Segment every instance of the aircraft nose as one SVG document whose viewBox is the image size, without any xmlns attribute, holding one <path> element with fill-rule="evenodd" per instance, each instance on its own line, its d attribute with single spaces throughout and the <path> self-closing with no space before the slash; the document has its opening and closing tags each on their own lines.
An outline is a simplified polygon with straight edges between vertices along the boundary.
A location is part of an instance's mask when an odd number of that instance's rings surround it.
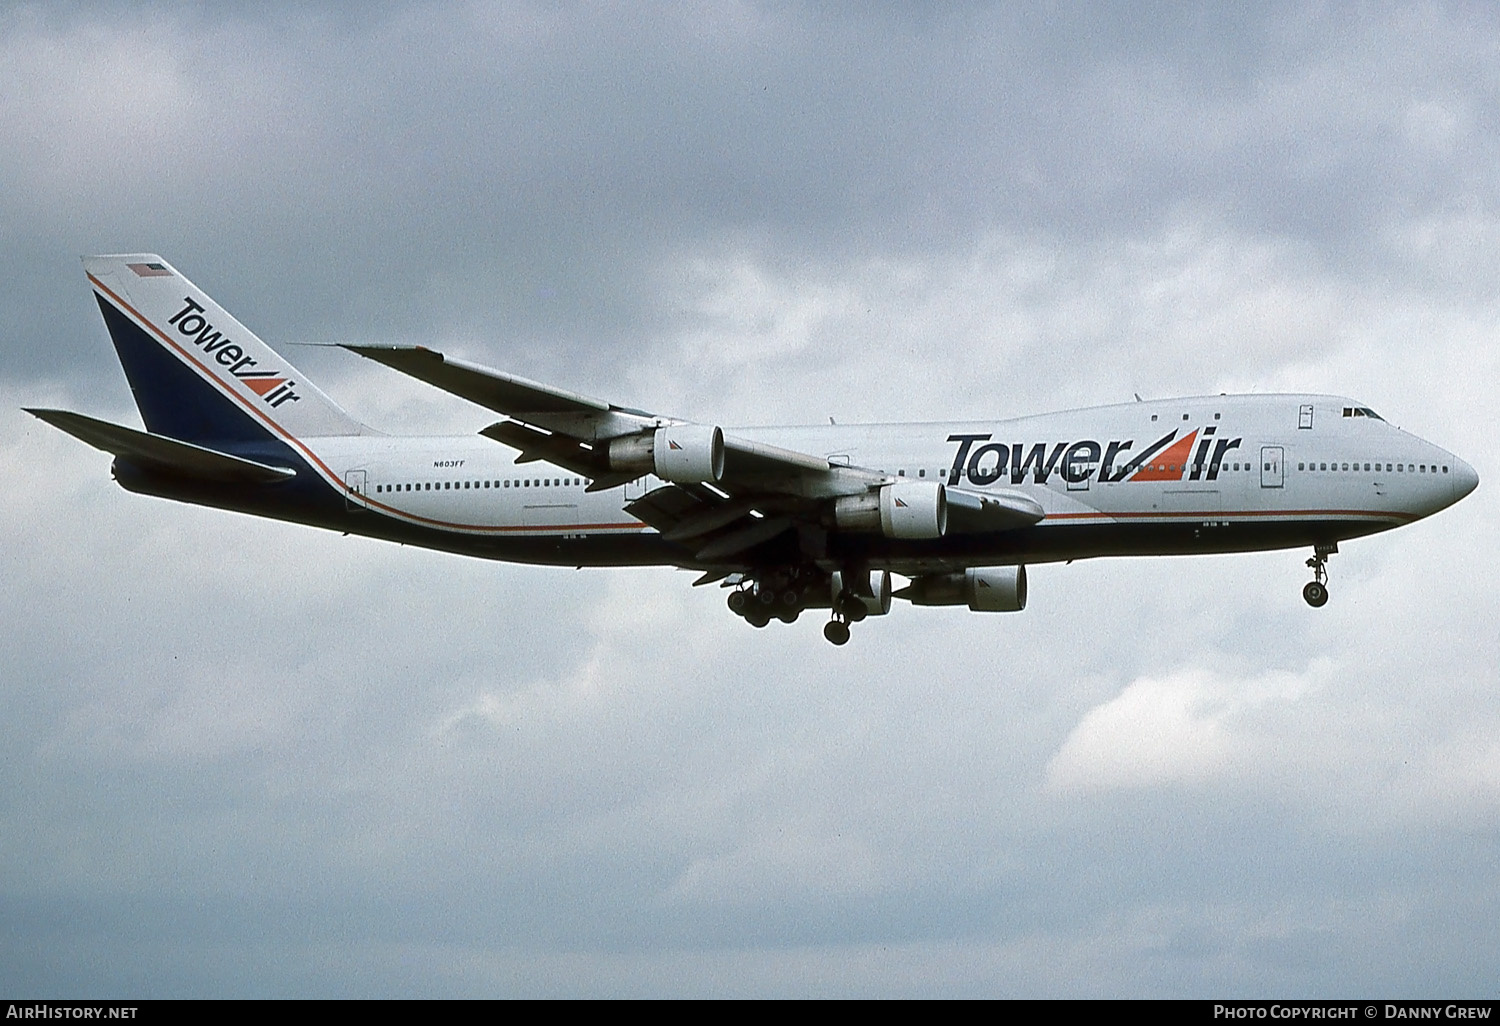
<svg viewBox="0 0 1500 1026">
<path fill-rule="evenodd" d="M 1453 501 L 1457 501 L 1474 491 L 1478 484 L 1478 475 L 1474 468 L 1465 461 L 1455 457 L 1452 462 L 1453 466 L 1452 482 L 1453 492 Z"/>
</svg>

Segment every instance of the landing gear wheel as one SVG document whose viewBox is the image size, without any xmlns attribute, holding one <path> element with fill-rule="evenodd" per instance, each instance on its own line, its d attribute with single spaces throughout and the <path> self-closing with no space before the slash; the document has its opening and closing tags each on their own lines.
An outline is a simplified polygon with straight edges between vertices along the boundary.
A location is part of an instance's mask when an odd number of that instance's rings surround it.
<svg viewBox="0 0 1500 1026">
<path fill-rule="evenodd" d="M 1326 563 L 1328 556 L 1338 551 L 1336 543 L 1314 545 L 1314 556 L 1306 561 L 1306 565 L 1313 571 L 1314 579 L 1303 588 L 1303 597 L 1308 604 L 1315 608 L 1322 607 L 1328 600 Z"/>
<path fill-rule="evenodd" d="M 862 600 L 851 592 L 842 592 L 836 606 L 836 611 L 852 623 L 860 622 L 868 616 L 868 609 Z"/>
<path fill-rule="evenodd" d="M 826 640 L 837 646 L 842 646 L 850 640 L 850 631 L 848 625 L 838 620 L 831 620 L 825 625 L 824 633 Z"/>
<path fill-rule="evenodd" d="M 748 598 L 745 591 L 741 590 L 737 590 L 730 593 L 727 599 L 727 604 L 730 610 L 739 615 L 743 615 L 747 606 Z"/>
</svg>

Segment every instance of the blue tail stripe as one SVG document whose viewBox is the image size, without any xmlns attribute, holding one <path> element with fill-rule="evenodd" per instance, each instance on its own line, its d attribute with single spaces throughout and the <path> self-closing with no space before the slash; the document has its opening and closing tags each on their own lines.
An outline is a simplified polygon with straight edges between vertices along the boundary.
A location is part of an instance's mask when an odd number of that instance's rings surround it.
<svg viewBox="0 0 1500 1026">
<path fill-rule="evenodd" d="M 271 432 L 193 370 L 106 299 L 96 294 L 100 309 L 146 427 L 148 431 L 179 440 L 222 449 L 236 443 L 262 444 L 273 438 Z"/>
</svg>

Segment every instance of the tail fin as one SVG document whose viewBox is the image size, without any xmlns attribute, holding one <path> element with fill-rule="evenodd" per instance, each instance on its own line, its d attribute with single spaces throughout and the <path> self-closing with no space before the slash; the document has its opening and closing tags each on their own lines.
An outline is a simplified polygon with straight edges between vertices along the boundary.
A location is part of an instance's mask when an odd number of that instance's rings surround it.
<svg viewBox="0 0 1500 1026">
<path fill-rule="evenodd" d="M 267 437 L 290 438 L 376 433 L 348 415 L 285 360 L 161 258 L 151 254 L 85 257 L 83 263 L 146 427 L 152 433 L 192 443 L 263 442 Z"/>
</svg>

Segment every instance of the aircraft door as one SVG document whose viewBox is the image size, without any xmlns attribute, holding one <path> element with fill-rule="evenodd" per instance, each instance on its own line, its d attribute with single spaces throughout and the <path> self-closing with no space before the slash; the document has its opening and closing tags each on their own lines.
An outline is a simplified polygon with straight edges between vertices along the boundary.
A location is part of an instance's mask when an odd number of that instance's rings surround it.
<svg viewBox="0 0 1500 1026">
<path fill-rule="evenodd" d="M 1089 491 L 1091 480 L 1099 469 L 1099 456 L 1097 445 L 1092 451 L 1086 450 L 1078 453 L 1075 458 L 1063 467 L 1066 489 L 1070 491 Z"/>
<path fill-rule="evenodd" d="M 1261 451 L 1261 487 L 1266 488 L 1282 488 L 1284 484 L 1284 458 L 1283 448 L 1278 446 L 1262 446 Z"/>
<path fill-rule="evenodd" d="M 346 508 L 354 512 L 365 508 L 362 501 L 363 497 L 366 493 L 366 470 L 348 470 L 345 475 L 346 493 Z"/>
</svg>

